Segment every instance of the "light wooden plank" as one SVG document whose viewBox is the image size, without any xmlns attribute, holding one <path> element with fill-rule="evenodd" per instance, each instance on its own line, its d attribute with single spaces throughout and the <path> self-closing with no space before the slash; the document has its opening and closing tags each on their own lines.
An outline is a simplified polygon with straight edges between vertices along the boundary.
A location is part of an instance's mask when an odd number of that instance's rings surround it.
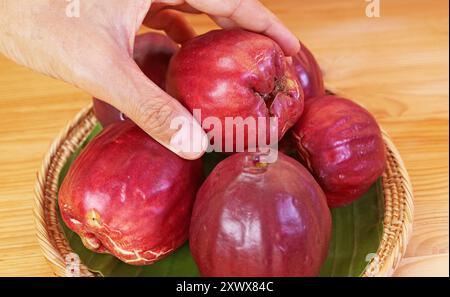
<svg viewBox="0 0 450 297">
<path fill-rule="evenodd" d="M 448 211 L 449 207 L 448 158 L 448 96 L 449 92 L 448 85 L 448 0 L 409 0 L 407 6 L 403 0 L 382 1 L 381 18 L 369 19 L 364 14 L 366 2 L 351 0 L 341 1 L 267 0 L 263 2 L 280 17 L 294 33 L 298 35 L 316 55 L 323 68 L 327 85 L 335 91 L 361 103 L 373 113 L 392 137 L 403 157 L 412 179 L 414 189 L 416 209 L 413 234 L 404 260 L 396 275 L 448 275 Z M 48 276 L 52 274 L 41 252 L 36 239 L 32 212 L 35 175 L 43 157 L 53 139 L 64 125 L 83 107 L 89 102 L 90 96 L 64 83 L 39 75 L 13 63 L 0 56 L 0 276 Z M 204 16 L 188 17 L 200 34 L 214 28 L 213 23 Z"/>
</svg>

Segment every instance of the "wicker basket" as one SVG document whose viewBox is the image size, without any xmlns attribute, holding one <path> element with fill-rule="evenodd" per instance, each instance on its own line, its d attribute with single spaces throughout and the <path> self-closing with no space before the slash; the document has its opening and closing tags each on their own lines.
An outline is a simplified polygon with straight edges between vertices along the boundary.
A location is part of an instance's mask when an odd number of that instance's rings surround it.
<svg viewBox="0 0 450 297">
<path fill-rule="evenodd" d="M 38 240 L 45 256 L 57 276 L 66 276 L 66 258 L 72 251 L 65 237 L 57 215 L 57 200 L 58 178 L 61 170 L 66 161 L 87 137 L 95 126 L 97 122 L 91 106 L 80 112 L 75 118 L 62 132 L 56 139 L 44 159 L 42 167 L 38 173 L 35 191 L 35 209 L 34 209 Z M 396 269 L 406 248 L 407 243 L 411 234 L 413 214 L 413 200 L 412 189 L 407 171 L 397 150 L 387 134 L 383 130 L 383 136 L 387 151 L 387 160 L 386 169 L 382 177 L 382 181 L 385 199 L 385 209 L 382 239 L 376 255 L 371 259 L 362 276 L 390 276 Z M 80 276 L 95 276 L 82 263 L 80 267 Z"/>
</svg>

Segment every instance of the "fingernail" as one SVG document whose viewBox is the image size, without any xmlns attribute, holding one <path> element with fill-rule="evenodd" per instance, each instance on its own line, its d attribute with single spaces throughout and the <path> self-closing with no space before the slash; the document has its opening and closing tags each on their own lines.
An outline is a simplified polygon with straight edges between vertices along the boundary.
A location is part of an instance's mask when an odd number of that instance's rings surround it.
<svg viewBox="0 0 450 297">
<path fill-rule="evenodd" d="M 203 155 L 207 148 L 208 142 L 206 134 L 199 125 L 197 121 L 189 119 L 185 117 L 177 117 L 172 120 L 171 125 L 171 129 L 178 130 L 172 136 L 169 143 L 170 149 L 181 157 L 185 159 L 192 160 L 200 158 Z"/>
<path fill-rule="evenodd" d="M 296 39 L 297 44 L 296 45 L 293 49 L 292 52 L 292 56 L 295 56 L 296 55 L 301 51 L 302 45 L 300 40 Z"/>
</svg>

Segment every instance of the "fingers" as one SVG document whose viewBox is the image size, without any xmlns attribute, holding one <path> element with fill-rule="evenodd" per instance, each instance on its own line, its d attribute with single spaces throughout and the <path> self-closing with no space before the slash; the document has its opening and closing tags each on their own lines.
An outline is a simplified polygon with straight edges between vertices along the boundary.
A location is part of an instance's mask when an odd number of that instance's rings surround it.
<svg viewBox="0 0 450 297">
<path fill-rule="evenodd" d="M 295 55 L 300 49 L 300 45 L 298 39 L 282 24 L 280 20 L 257 0 L 230 0 L 226 1 L 220 0 L 186 0 L 192 7 L 209 15 L 221 25 L 229 26 L 234 24 L 242 28 L 267 35 L 276 41 L 283 49 L 287 55 Z M 224 19 L 229 19 L 233 22 L 225 22 Z"/>
<path fill-rule="evenodd" d="M 164 30 L 169 37 L 176 42 L 180 44 L 196 36 L 195 30 L 193 28 L 181 12 L 169 9 L 162 9 L 160 10 L 152 11 L 148 13 L 143 22 L 144 25 L 157 30 Z"/>
<path fill-rule="evenodd" d="M 201 14 L 202 12 L 194 8 L 187 3 L 183 0 L 154 0 L 152 5 L 152 9 L 157 8 L 155 9 L 160 10 L 166 8 L 170 8 L 179 11 L 192 14 Z"/>
<path fill-rule="evenodd" d="M 119 78 L 115 82 L 108 85 L 108 89 L 105 93 L 110 100 L 108 102 L 123 112 L 133 121 L 152 137 L 167 148 L 183 158 L 191 160 L 196 159 L 201 157 L 205 151 L 208 143 L 206 134 L 201 127 L 193 117 L 181 104 L 158 87 L 144 75 L 131 58 L 126 61 L 116 63 L 117 68 L 110 70 L 110 74 Z"/>
<path fill-rule="evenodd" d="M 222 17 L 210 16 L 211 19 L 219 26 L 225 29 L 237 28 L 239 27 L 235 22 L 228 18 L 224 17 Z"/>
</svg>

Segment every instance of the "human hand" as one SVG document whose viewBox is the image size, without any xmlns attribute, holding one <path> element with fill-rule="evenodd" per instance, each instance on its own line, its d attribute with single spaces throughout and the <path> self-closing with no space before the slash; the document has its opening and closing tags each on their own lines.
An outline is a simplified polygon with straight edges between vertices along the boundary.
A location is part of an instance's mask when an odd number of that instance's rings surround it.
<svg viewBox="0 0 450 297">
<path fill-rule="evenodd" d="M 276 17 L 256 0 L 108 0 L 100 0 L 80 1 L 80 17 L 67 17 L 66 12 L 68 2 L 64 0 L 50 1 L 0 0 L 0 52 L 15 61 L 39 72 L 65 81 L 109 103 L 124 113 L 145 131 L 164 146 L 186 159 L 195 159 L 200 157 L 206 148 L 207 138 L 201 127 L 178 101 L 168 95 L 145 76 L 133 60 L 133 51 L 135 36 L 142 24 L 154 29 L 163 30 L 176 42 L 180 43 L 195 36 L 195 32 L 180 12 L 208 14 L 218 25 L 224 28 L 237 27 L 265 34 L 277 41 L 288 55 L 292 55 L 299 51 L 299 42 L 281 23 Z M 172 127 L 173 120 L 180 117 L 186 119 L 185 125 L 190 127 Z M 180 143 L 189 144 L 190 150 L 182 149 Z"/>
</svg>

